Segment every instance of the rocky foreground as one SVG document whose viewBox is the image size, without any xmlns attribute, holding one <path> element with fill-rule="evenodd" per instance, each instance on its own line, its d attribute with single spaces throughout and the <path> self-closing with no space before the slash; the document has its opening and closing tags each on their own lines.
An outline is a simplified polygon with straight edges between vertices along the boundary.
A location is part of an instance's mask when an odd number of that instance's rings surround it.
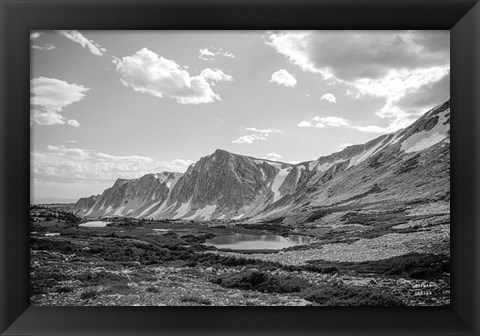
<svg viewBox="0 0 480 336">
<path fill-rule="evenodd" d="M 420 206 L 401 210 L 394 208 L 395 218 L 387 212 L 353 212 L 343 208 L 331 209 L 327 223 L 323 217 L 301 226 L 229 223 L 217 224 L 116 219 L 106 227 L 96 228 L 79 227 L 80 219 L 62 212 L 39 208 L 32 209 L 31 224 L 31 304 L 45 306 L 95 306 L 102 305 L 134 306 L 139 305 L 166 306 L 187 305 L 212 306 L 250 305 L 254 306 L 383 305 L 441 306 L 450 304 L 449 265 L 449 217 L 445 203 L 432 206 Z M 285 249 L 279 252 L 258 251 L 254 253 L 220 250 L 203 244 L 207 238 L 234 232 L 256 234 L 274 233 L 282 235 L 299 234 L 312 238 L 312 244 Z M 368 214 L 368 226 L 357 218 L 364 218 Z M 330 220 L 336 216 L 344 221 Z"/>
</svg>

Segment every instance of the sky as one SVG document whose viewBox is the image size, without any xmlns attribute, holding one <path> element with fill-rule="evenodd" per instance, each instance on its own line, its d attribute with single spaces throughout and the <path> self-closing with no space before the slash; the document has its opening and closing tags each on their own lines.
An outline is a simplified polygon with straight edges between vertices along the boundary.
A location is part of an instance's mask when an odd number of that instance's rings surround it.
<svg viewBox="0 0 480 336">
<path fill-rule="evenodd" d="M 360 144 L 407 126 L 429 109 L 450 98 L 450 31 L 80 31 L 65 31 L 32 31 L 30 35 L 31 49 L 31 184 L 33 201 L 52 198 L 66 201 L 101 193 L 118 178 L 136 178 L 148 173 L 167 171 L 184 172 L 189 165 L 219 149 L 238 154 L 292 163 L 312 160 L 341 150 L 349 145 Z"/>
</svg>

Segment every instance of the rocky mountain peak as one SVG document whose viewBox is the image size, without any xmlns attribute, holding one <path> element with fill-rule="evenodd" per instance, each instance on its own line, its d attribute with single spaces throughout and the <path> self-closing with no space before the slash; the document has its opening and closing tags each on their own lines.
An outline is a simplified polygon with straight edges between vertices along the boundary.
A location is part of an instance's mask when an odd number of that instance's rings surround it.
<svg viewBox="0 0 480 336">
<path fill-rule="evenodd" d="M 123 216 L 140 218 L 208 220 L 215 219 L 256 219 L 294 216 L 300 212 L 307 214 L 315 207 L 346 202 L 369 202 L 381 199 L 409 198 L 414 194 L 423 194 L 416 189 L 429 185 L 429 191 L 441 193 L 448 180 L 449 158 L 450 102 L 448 101 L 430 110 L 411 125 L 394 133 L 382 135 L 366 143 L 349 146 L 338 152 L 310 161 L 292 164 L 245 156 L 218 149 L 191 165 L 184 174 L 168 172 L 149 174 L 132 180 L 118 179 L 112 188 L 106 189 L 103 194 L 79 200 L 73 210 L 81 216 Z"/>
</svg>

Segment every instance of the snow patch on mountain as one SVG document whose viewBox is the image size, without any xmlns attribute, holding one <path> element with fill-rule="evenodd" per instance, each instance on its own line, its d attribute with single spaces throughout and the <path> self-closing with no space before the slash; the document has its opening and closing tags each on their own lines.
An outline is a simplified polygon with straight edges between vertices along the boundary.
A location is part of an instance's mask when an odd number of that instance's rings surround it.
<svg viewBox="0 0 480 336">
<path fill-rule="evenodd" d="M 283 165 L 281 164 L 283 163 L 272 162 L 268 162 L 268 164 L 274 167 L 278 170 L 281 170 Z"/>
<path fill-rule="evenodd" d="M 297 166 L 296 169 L 297 173 L 295 185 L 297 185 L 301 176 L 302 172 L 306 169 L 305 166 L 301 165 L 299 166 Z"/>
<path fill-rule="evenodd" d="M 196 219 L 201 218 L 205 220 L 209 220 L 215 211 L 216 211 L 217 205 L 208 205 L 204 207 L 204 208 L 196 210 L 194 214 L 184 219 L 190 220 L 191 219 Z"/>
<path fill-rule="evenodd" d="M 423 130 L 422 132 L 415 133 L 405 140 L 401 145 L 401 149 L 407 153 L 419 151 L 426 149 L 440 142 L 448 137 L 448 132 L 450 128 L 450 124 L 446 122 L 448 118 L 447 115 L 450 111 L 450 109 L 447 109 L 439 115 L 439 119 L 434 127 L 428 131 Z"/>
<path fill-rule="evenodd" d="M 274 194 L 273 202 L 277 201 L 281 198 L 281 194 L 279 190 L 285 179 L 292 168 L 288 167 L 289 168 L 280 169 L 271 184 L 271 190 Z"/>
<path fill-rule="evenodd" d="M 393 137 L 386 145 L 386 146 L 395 144 L 402 140 L 403 136 L 399 136 L 403 131 L 405 129 L 400 129 L 395 133 Z"/>
<path fill-rule="evenodd" d="M 338 163 L 342 162 L 342 160 L 335 160 L 337 161 L 323 163 L 322 165 L 318 165 L 316 168 L 317 171 L 322 172 L 326 171 Z"/>
<path fill-rule="evenodd" d="M 412 145 L 410 145 L 402 144 L 402 150 L 403 150 L 407 153 L 419 151 L 426 149 L 438 143 L 446 138 L 445 134 L 434 133 L 427 137 L 423 137 L 423 139 L 419 134 L 415 134 L 407 140 L 412 140 L 412 142 L 416 142 Z"/>
<path fill-rule="evenodd" d="M 191 198 L 188 202 L 184 203 L 175 211 L 176 213 L 176 215 L 171 219 L 178 219 L 186 215 L 191 209 Z"/>
<path fill-rule="evenodd" d="M 348 169 L 359 164 L 367 159 L 380 149 L 382 146 L 382 142 L 379 142 L 379 143 L 372 147 L 368 150 L 364 151 L 361 153 L 351 158 L 349 164 L 347 168 Z"/>
<path fill-rule="evenodd" d="M 120 207 L 115 211 L 113 215 L 117 216 L 121 216 L 123 212 L 123 211 L 125 208 L 125 206 L 122 206 Z"/>
<path fill-rule="evenodd" d="M 151 214 L 146 217 L 147 218 L 155 218 L 160 215 L 164 212 L 167 212 L 168 209 L 172 208 L 177 204 L 175 203 L 171 205 L 167 208 L 166 209 L 167 201 L 164 201 L 158 209 Z"/>
<path fill-rule="evenodd" d="M 138 215 L 137 218 L 141 218 L 149 213 L 153 208 L 159 204 L 161 203 L 159 202 L 155 202 L 157 203 L 154 203 L 147 208 Z"/>
<path fill-rule="evenodd" d="M 88 216 L 93 212 L 94 206 L 93 207 L 89 209 L 87 213 L 86 212 L 85 216 Z"/>
</svg>

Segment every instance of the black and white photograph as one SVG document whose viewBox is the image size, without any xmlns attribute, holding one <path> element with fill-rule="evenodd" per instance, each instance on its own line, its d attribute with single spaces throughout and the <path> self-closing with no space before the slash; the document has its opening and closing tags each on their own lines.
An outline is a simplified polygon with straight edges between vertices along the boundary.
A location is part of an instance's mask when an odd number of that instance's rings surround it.
<svg viewBox="0 0 480 336">
<path fill-rule="evenodd" d="M 30 304 L 36 306 L 450 306 L 450 30 L 218 31 L 30 30 Z"/>
</svg>

